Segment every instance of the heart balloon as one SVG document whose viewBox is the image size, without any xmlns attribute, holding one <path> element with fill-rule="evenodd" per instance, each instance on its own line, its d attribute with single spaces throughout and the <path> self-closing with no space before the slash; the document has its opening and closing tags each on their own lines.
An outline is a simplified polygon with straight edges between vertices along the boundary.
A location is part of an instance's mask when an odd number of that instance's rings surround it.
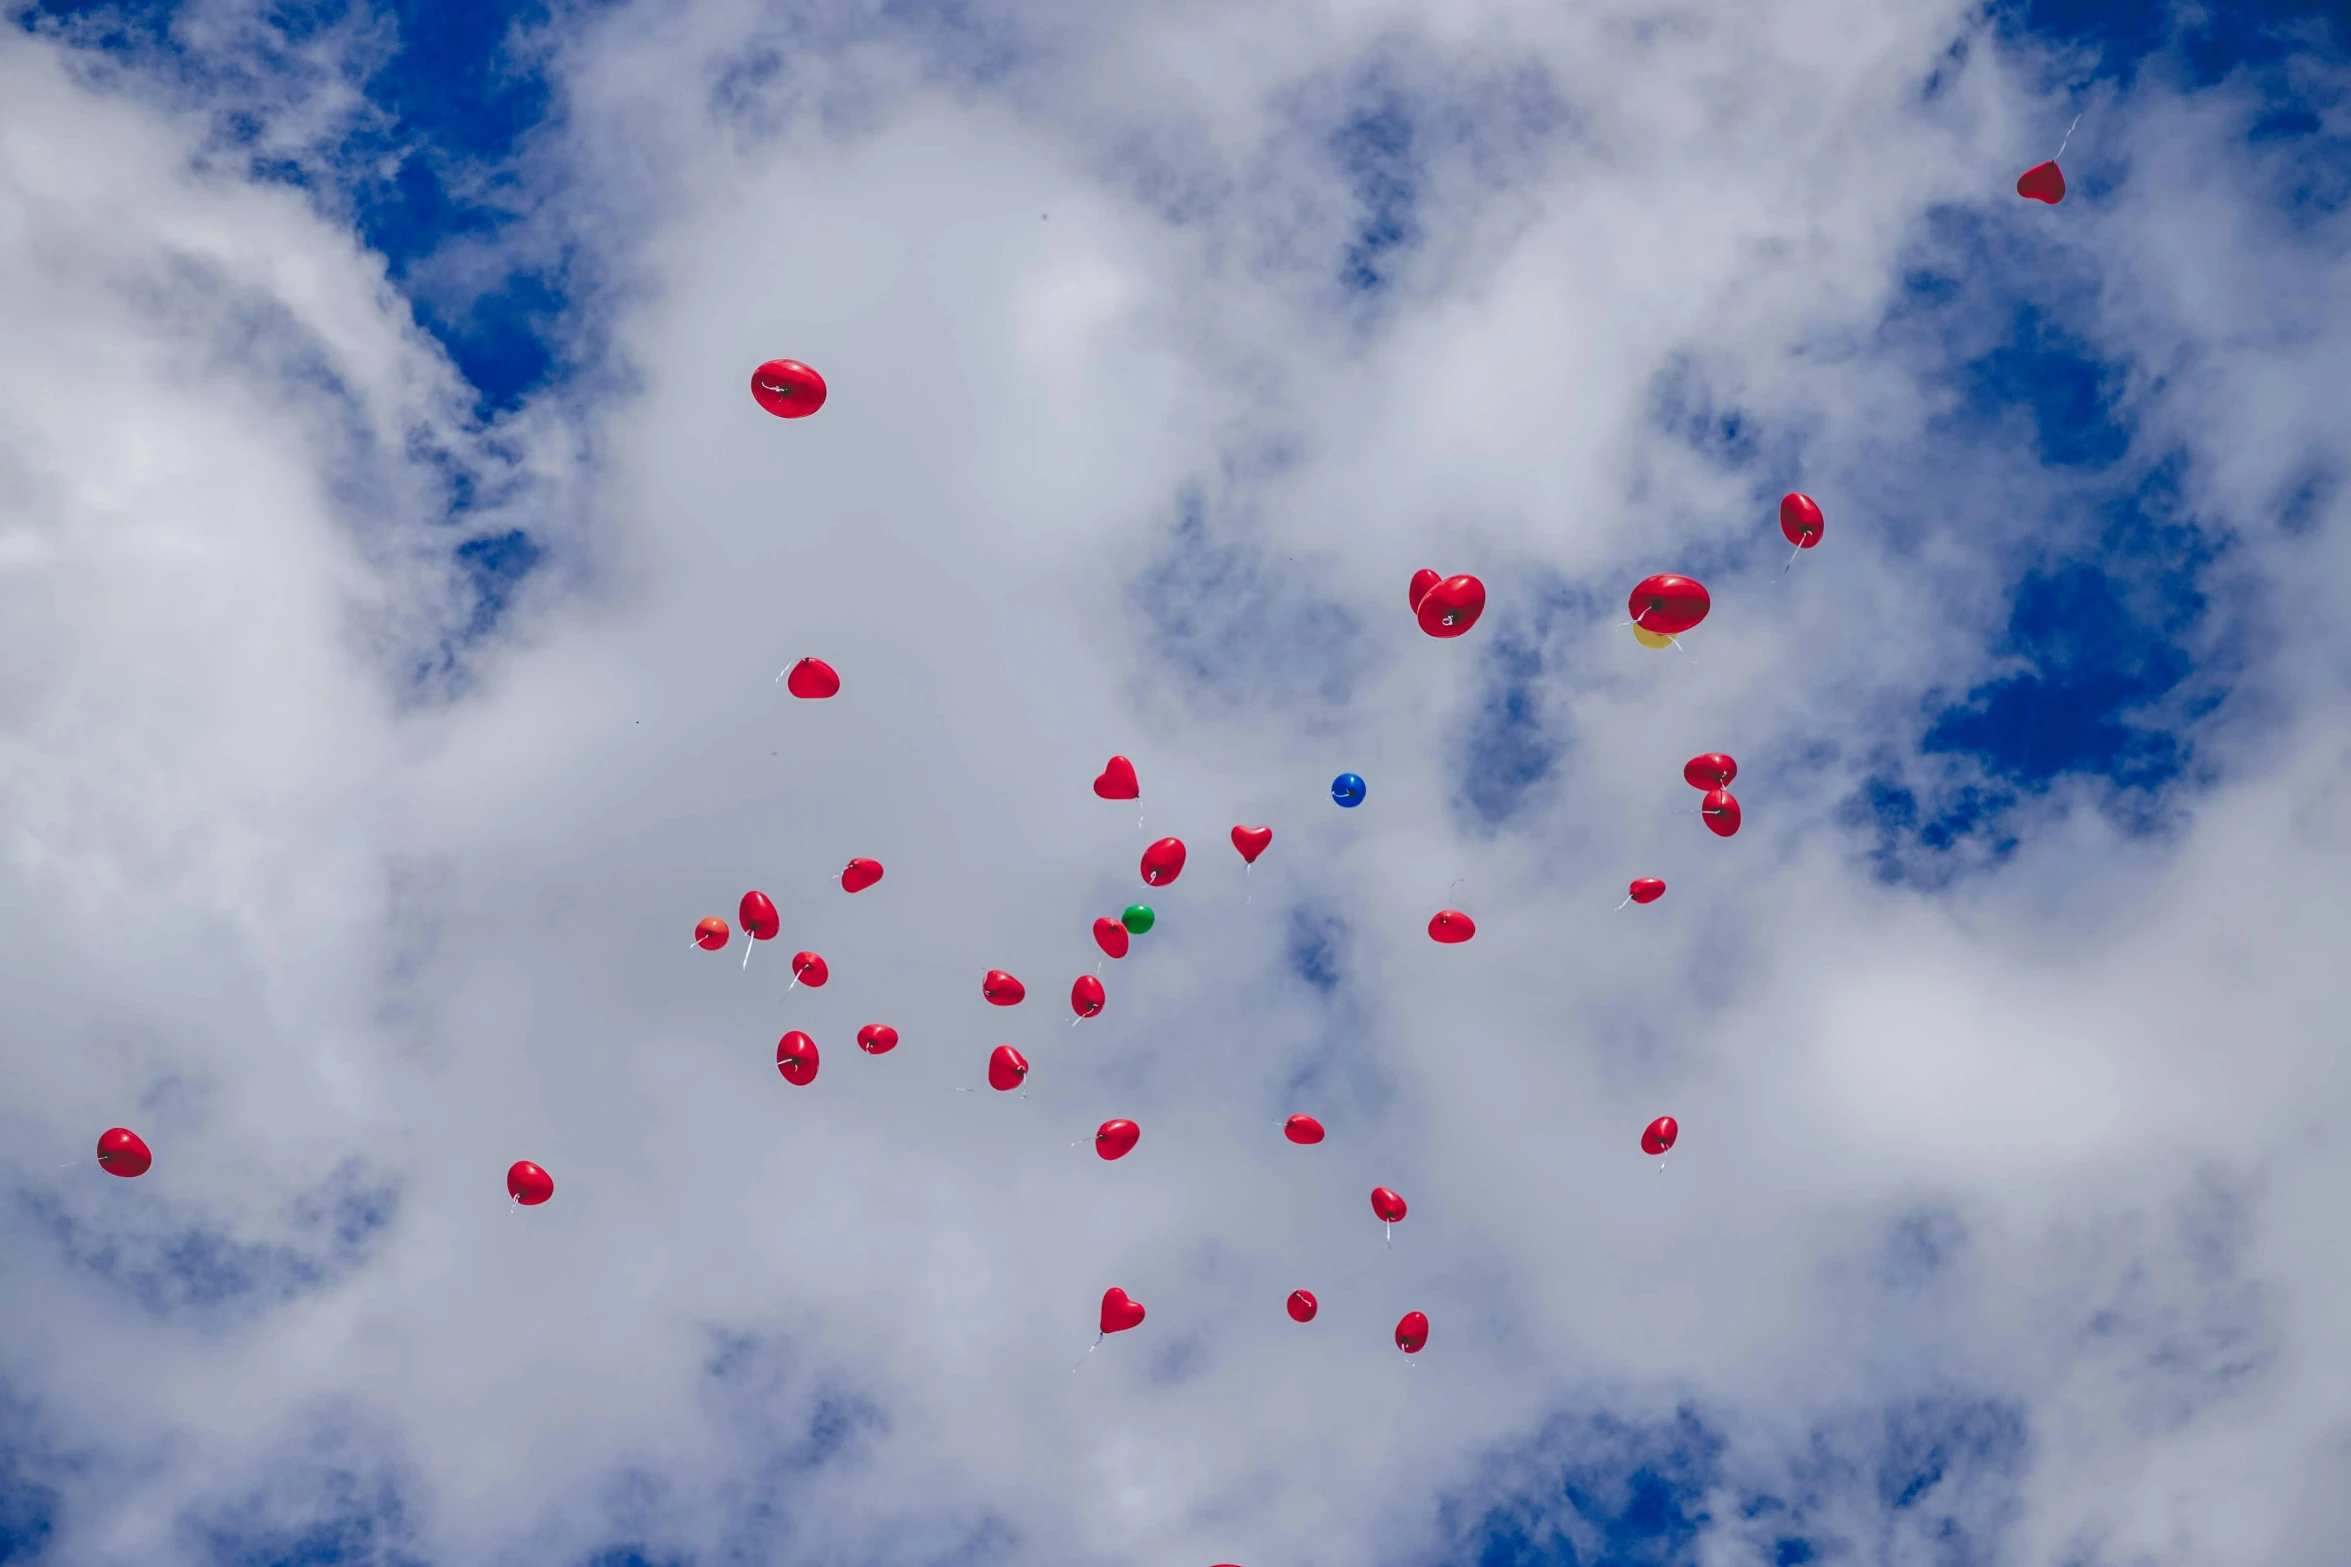
<svg viewBox="0 0 2351 1567">
<path fill-rule="evenodd" d="M 1312 1321 L 1318 1313 L 1318 1301 L 1312 1293 L 1302 1288 L 1290 1293 L 1287 1302 L 1287 1310 L 1290 1317 L 1301 1324 Z"/>
<path fill-rule="evenodd" d="M 1664 895 L 1666 884 L 1662 879 L 1652 878 L 1634 879 L 1629 885 L 1628 896 L 1631 902 L 1645 905 L 1656 901 Z"/>
<path fill-rule="evenodd" d="M 1107 917 L 1100 917 L 1093 924 L 1093 936 L 1097 944 L 1106 955 L 1114 959 L 1123 958 L 1129 952 L 1131 939 L 1128 930 L 1121 921 Z"/>
<path fill-rule="evenodd" d="M 1115 1161 L 1133 1149 L 1139 1139 L 1139 1127 L 1136 1122 L 1126 1119 L 1114 1119 L 1102 1123 L 1097 1132 L 1095 1142 L 1098 1155 L 1106 1161 Z"/>
<path fill-rule="evenodd" d="M 1124 756 L 1114 754 L 1094 781 L 1093 789 L 1097 796 L 1107 800 L 1133 800 L 1139 798 L 1139 782 L 1133 764 Z"/>
<path fill-rule="evenodd" d="M 1824 514 L 1815 500 L 1799 492 L 1790 492 L 1781 500 L 1779 512 L 1780 525 L 1785 538 L 1798 549 L 1808 549 L 1817 545 L 1824 534 Z"/>
<path fill-rule="evenodd" d="M 792 666 L 786 678 L 786 688 L 794 697 L 804 699 L 827 699 L 837 694 L 841 686 L 840 676 L 827 664 L 812 657 L 804 657 Z"/>
<path fill-rule="evenodd" d="M 1702 816 L 1708 829 L 1719 837 L 1727 838 L 1737 834 L 1741 824 L 1741 811 L 1738 800 L 1726 789 L 1718 788 L 1707 793 L 1702 799 Z"/>
<path fill-rule="evenodd" d="M 2018 196 L 2052 205 L 2059 204 L 2067 191 L 2059 165 L 2054 161 L 2046 161 L 2025 171 L 2015 183 Z"/>
<path fill-rule="evenodd" d="M 880 1024 L 868 1024 L 861 1028 L 855 1038 L 859 1048 L 866 1053 L 873 1055 L 888 1053 L 898 1045 L 900 1036 L 896 1028 Z"/>
<path fill-rule="evenodd" d="M 1416 609 L 1417 620 L 1422 630 L 1433 638 L 1452 638 L 1465 634 L 1481 616 L 1486 602 L 1486 593 L 1481 581 L 1473 576 L 1462 575 L 1447 579 L 1431 588 L 1421 599 Z"/>
<path fill-rule="evenodd" d="M 1685 782 L 1703 792 L 1727 787 L 1737 776 L 1738 766 L 1734 759 L 1723 753 L 1707 753 L 1691 758 L 1685 765 L 1684 772 Z"/>
<path fill-rule="evenodd" d="M 780 930 L 780 918 L 773 902 L 762 892 L 754 890 L 743 895 L 739 905 L 739 923 L 749 938 L 761 941 L 774 939 Z"/>
<path fill-rule="evenodd" d="M 879 861 L 868 858 L 854 858 L 849 860 L 841 876 L 841 885 L 844 891 L 853 894 L 877 883 L 883 878 L 884 868 Z"/>
<path fill-rule="evenodd" d="M 124 1178 L 135 1178 L 147 1172 L 152 1166 L 152 1151 L 140 1136 L 126 1128 L 116 1127 L 103 1133 L 97 1143 L 96 1156 L 102 1168 L 112 1175 Z"/>
<path fill-rule="evenodd" d="M 1375 1215 L 1385 1223 L 1392 1224 L 1403 1221 L 1407 1215 L 1408 1209 L 1405 1200 L 1393 1190 L 1382 1187 L 1372 1190 L 1370 1201 Z"/>
<path fill-rule="evenodd" d="M 782 1036 L 777 1046 L 776 1063 L 780 1074 L 793 1086 L 808 1086 L 817 1076 L 820 1063 L 819 1051 L 813 1039 L 804 1032 L 792 1031 Z"/>
<path fill-rule="evenodd" d="M 1231 842 L 1247 863 L 1252 864 L 1270 844 L 1273 831 L 1268 827 L 1251 828 L 1237 825 L 1231 829 Z"/>
<path fill-rule="evenodd" d="M 1469 941 L 1476 934 L 1476 926 L 1469 916 L 1460 910 L 1441 910 L 1429 922 L 1428 933 L 1432 940 L 1442 944 L 1457 944 Z"/>
<path fill-rule="evenodd" d="M 820 409 L 827 398 L 827 387 L 821 375 L 806 364 L 791 359 L 775 359 L 761 364 L 752 374 L 751 389 L 756 400 L 763 409 L 780 418 L 791 419 L 807 417 Z"/>
<path fill-rule="evenodd" d="M 1652 575 L 1636 585 L 1628 599 L 1628 612 L 1634 625 L 1655 634 L 1675 636 L 1698 625 L 1710 611 L 1710 599 L 1705 588 L 1693 579 L 1669 573 Z"/>
<path fill-rule="evenodd" d="M 1082 975 L 1073 984 L 1070 1000 L 1073 1010 L 1079 1018 L 1091 1018 L 1100 1014 L 1106 1002 L 1106 991 L 1100 979 L 1090 975 Z"/>
<path fill-rule="evenodd" d="M 1408 588 L 1408 600 L 1411 609 L 1417 614 L 1427 593 L 1442 580 L 1441 575 L 1433 569 L 1424 568 L 1413 573 Z"/>
<path fill-rule="evenodd" d="M 1425 1313 L 1412 1311 L 1405 1314 L 1398 1322 L 1395 1329 L 1395 1342 L 1405 1354 L 1416 1354 L 1424 1348 L 1429 1334 L 1429 1323 Z"/>
<path fill-rule="evenodd" d="M 514 1163 L 507 1173 L 507 1188 L 512 1199 L 522 1206 L 533 1206 L 545 1203 L 551 1198 L 554 1184 L 549 1173 L 536 1163 L 527 1160 Z"/>
<path fill-rule="evenodd" d="M 1030 1069 L 1025 1057 L 1016 1049 L 1008 1045 L 1002 1045 L 995 1048 L 991 1054 L 988 1067 L 988 1080 L 992 1089 L 1002 1092 L 1020 1087 Z"/>
<path fill-rule="evenodd" d="M 1114 1287 L 1106 1291 L 1102 1299 L 1099 1323 L 1101 1333 L 1106 1335 L 1134 1328 L 1144 1320 L 1147 1311 L 1141 1303 L 1130 1298 L 1122 1289 Z"/>
<path fill-rule="evenodd" d="M 1186 846 L 1177 838 L 1169 837 L 1155 842 L 1144 851 L 1140 863 L 1141 875 L 1146 884 L 1155 887 L 1171 884 L 1180 874 L 1186 859 Z"/>
<path fill-rule="evenodd" d="M 1672 1116 L 1660 1116 L 1647 1126 L 1642 1133 L 1641 1146 L 1644 1153 L 1654 1156 L 1662 1155 L 1671 1149 L 1678 1138 L 1678 1124 Z"/>
<path fill-rule="evenodd" d="M 1315 1118 L 1305 1114 L 1292 1114 L 1284 1124 L 1284 1136 L 1296 1145 L 1315 1145 L 1323 1141 L 1326 1135 L 1325 1127 Z"/>
<path fill-rule="evenodd" d="M 792 960 L 792 969 L 797 982 L 813 988 L 821 988 L 829 981 L 829 967 L 821 956 L 811 951 L 803 951 L 795 954 Z"/>
<path fill-rule="evenodd" d="M 1025 999 L 1025 987 L 1015 976 L 1000 970 L 990 970 L 983 976 L 982 989 L 983 997 L 994 1006 L 1016 1006 Z"/>
<path fill-rule="evenodd" d="M 709 916 L 696 923 L 694 941 L 703 950 L 713 951 L 724 949 L 730 938 L 730 927 L 721 917 Z"/>
</svg>

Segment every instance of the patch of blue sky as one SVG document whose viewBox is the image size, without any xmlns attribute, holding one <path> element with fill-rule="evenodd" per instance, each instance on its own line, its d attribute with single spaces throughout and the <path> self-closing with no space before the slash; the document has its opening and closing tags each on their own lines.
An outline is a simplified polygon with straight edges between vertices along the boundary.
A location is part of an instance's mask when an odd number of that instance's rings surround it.
<svg viewBox="0 0 2351 1567">
<path fill-rule="evenodd" d="M 46 1441 L 33 1408 L 0 1383 L 0 1567 L 13 1563 L 30 1564 L 44 1560 L 59 1532 L 64 1499 L 56 1482 L 71 1466 Z"/>
<path fill-rule="evenodd" d="M 340 1415 L 320 1414 L 307 1423 L 298 1440 L 273 1456 L 257 1483 L 233 1497 L 206 1499 L 182 1512 L 175 1531 L 189 1559 L 209 1567 L 426 1567 L 427 1558 L 419 1553 L 420 1508 L 413 1479 L 377 1440 Z"/>
</svg>

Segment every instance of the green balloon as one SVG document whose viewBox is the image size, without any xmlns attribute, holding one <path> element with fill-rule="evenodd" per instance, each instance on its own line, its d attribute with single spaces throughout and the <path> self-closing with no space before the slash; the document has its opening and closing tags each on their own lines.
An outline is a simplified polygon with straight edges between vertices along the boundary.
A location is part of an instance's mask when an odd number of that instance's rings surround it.
<svg viewBox="0 0 2351 1567">
<path fill-rule="evenodd" d="M 1130 933 L 1140 935 L 1151 930 L 1155 922 L 1155 912 L 1146 905 L 1137 904 L 1129 907 L 1122 914 L 1122 923 Z"/>
</svg>

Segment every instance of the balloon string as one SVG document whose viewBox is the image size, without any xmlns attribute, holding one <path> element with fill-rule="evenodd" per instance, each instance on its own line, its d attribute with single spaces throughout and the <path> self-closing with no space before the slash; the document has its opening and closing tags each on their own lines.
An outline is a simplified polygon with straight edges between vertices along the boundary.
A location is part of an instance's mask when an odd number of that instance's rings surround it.
<svg viewBox="0 0 2351 1567">
<path fill-rule="evenodd" d="M 1782 577 L 1785 577 L 1788 573 L 1797 557 L 1801 552 L 1803 545 L 1799 542 L 1792 551 L 1788 561 L 1783 567 Z"/>
<path fill-rule="evenodd" d="M 1624 907 L 1629 905 L 1632 901 L 1631 897 L 1629 896 L 1615 908 L 1620 911 Z"/>
<path fill-rule="evenodd" d="M 748 960 L 757 943 L 757 938 L 747 935 L 745 952 L 742 964 L 742 970 L 747 971 Z"/>
<path fill-rule="evenodd" d="M 1104 1335 L 1098 1331 L 1096 1340 L 1089 1348 L 1085 1356 L 1081 1358 L 1080 1362 L 1072 1367 L 1072 1375 L 1077 1372 L 1103 1340 Z"/>
<path fill-rule="evenodd" d="M 2060 148 L 2051 161 L 2061 158 L 2066 146 L 2069 142 L 2074 129 L 2078 126 L 2081 116 L 2077 114 L 2061 142 Z"/>
<path fill-rule="evenodd" d="M 1393 1226 L 1391 1222 L 1387 1226 L 1387 1242 L 1388 1248 L 1392 1250 Z"/>
</svg>

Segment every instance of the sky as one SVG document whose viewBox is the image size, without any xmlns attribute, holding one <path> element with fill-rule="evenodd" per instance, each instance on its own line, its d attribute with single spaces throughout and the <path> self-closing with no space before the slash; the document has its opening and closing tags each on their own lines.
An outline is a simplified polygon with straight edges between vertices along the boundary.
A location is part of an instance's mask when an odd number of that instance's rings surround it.
<svg viewBox="0 0 2351 1567">
<path fill-rule="evenodd" d="M 2339 952 L 2351 941 L 2351 642 L 2332 591 L 2351 574 L 2351 18 L 2328 4 L 1259 0 L 611 0 L 552 5 L 14 0 L 0 29 L 0 1438 L 0 1564 L 988 1567 L 2286 1566 L 2330 1560 L 2351 1523 L 2351 1286 L 2338 1197 L 2351 1183 Z M 1656 570 L 1703 579 L 1714 611 L 1675 651 L 1634 645 L 1624 595 Z M 1463 638 L 1424 637 L 1404 592 L 1421 567 L 1481 577 L 1489 607 Z M 824 373 L 826 407 L 785 423 L 748 397 L 751 368 L 780 355 Z M 756 886 L 780 907 L 780 940 L 705 954 L 689 932 Z M 1707 833 L 1681 763 L 1732 753 L 1742 831 Z M 1826 537 L 1791 563 L 1775 512 L 1789 489 L 1820 500 Z M 1159 922 L 1112 962 L 1088 928 L 1141 897 Z M 838 698 L 797 702 L 775 676 L 809 654 L 841 672 Z M 135 1181 L 90 1156 L 118 1124 L 155 1149 Z M 1169 833 L 1191 847 L 1177 883 L 1145 889 L 1139 854 Z M 2015 177 L 2063 147 L 2064 203 L 2020 201 Z M 1110 1286 L 1146 1304 L 1144 1324 L 1089 1348 Z M 547 1167 L 554 1199 L 519 1210 L 501 1180 L 518 1158 Z M 1024 1093 L 985 1088 L 988 1052 L 1009 1042 L 1033 1063 Z M 774 1073 L 787 1029 L 823 1051 L 808 1087 Z M 1132 806 L 1089 789 L 1110 754 L 1135 760 Z M 1109 1004 L 1073 1026 L 1064 987 L 1099 969 Z M 1086 1142 L 1113 1115 L 1143 1128 L 1116 1164 Z M 853 854 L 888 870 L 854 897 L 830 881 Z M 1379 1185 L 1411 1202 L 1390 1238 L 1364 1200 Z M 1017 1009 L 978 994 L 995 968 L 1028 982 Z M 1476 919 L 1466 945 L 1424 934 L 1444 907 Z M 1245 867 L 1226 834 L 1264 823 L 1273 844 Z M 1657 1114 L 1682 1126 L 1665 1161 L 1638 1149 Z"/>
</svg>

